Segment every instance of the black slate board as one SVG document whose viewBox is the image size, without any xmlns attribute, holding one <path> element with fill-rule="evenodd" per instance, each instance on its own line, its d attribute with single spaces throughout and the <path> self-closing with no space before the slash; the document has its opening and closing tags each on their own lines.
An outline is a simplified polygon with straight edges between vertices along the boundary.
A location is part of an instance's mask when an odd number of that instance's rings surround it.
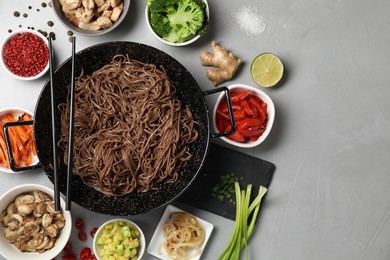
<svg viewBox="0 0 390 260">
<path fill-rule="evenodd" d="M 208 154 L 202 170 L 192 185 L 177 201 L 202 209 L 233 220 L 235 219 L 235 205 L 231 202 L 227 200 L 222 202 L 212 195 L 212 190 L 214 186 L 220 182 L 220 176 L 222 176 L 233 173 L 234 175 L 243 178 L 239 182 L 242 189 L 246 188 L 246 184 L 253 184 L 252 195 L 257 195 L 259 186 L 261 185 L 268 188 L 271 182 L 275 168 L 273 163 L 257 158 L 245 154 L 222 146 L 211 142 Z"/>
</svg>

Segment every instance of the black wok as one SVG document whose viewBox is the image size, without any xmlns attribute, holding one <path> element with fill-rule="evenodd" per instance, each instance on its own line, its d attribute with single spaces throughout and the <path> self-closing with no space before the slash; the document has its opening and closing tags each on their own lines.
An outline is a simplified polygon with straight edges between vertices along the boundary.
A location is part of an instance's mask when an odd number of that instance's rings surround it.
<svg viewBox="0 0 390 260">
<path fill-rule="evenodd" d="M 117 54 L 128 54 L 130 58 L 164 67 L 171 80 L 177 89 L 177 96 L 184 106 L 189 106 L 198 125 L 199 139 L 190 146 L 193 157 L 192 161 L 181 171 L 178 181 L 172 184 L 162 183 L 158 190 L 139 193 L 135 192 L 124 196 L 108 197 L 83 183 L 81 179 L 75 175 L 72 179 L 72 201 L 86 208 L 103 214 L 124 216 L 139 214 L 153 210 L 165 205 L 179 197 L 195 180 L 197 175 L 201 170 L 209 148 L 210 137 L 218 136 L 222 133 L 214 134 L 210 132 L 209 117 L 207 105 L 204 96 L 218 91 L 226 91 L 226 95 L 230 96 L 226 88 L 221 88 L 206 92 L 202 92 L 196 81 L 183 65 L 167 54 L 155 48 L 143 44 L 128 42 L 109 42 L 89 47 L 76 54 L 76 68 L 75 75 L 79 75 L 83 67 L 86 74 L 90 74 L 111 61 L 113 56 Z M 39 160 L 49 179 L 53 182 L 52 146 L 51 109 L 51 100 L 50 79 L 44 86 L 35 109 L 34 129 L 37 152 Z M 65 103 L 67 96 L 67 87 L 70 83 L 71 67 L 71 60 L 67 59 L 54 73 L 55 104 Z M 66 175 L 67 167 L 63 161 L 64 155 L 62 150 L 58 148 L 59 164 L 59 180 L 61 193 L 66 194 Z M 55 123 L 56 121 L 57 139 L 60 135 L 60 112 L 57 108 Z"/>
</svg>

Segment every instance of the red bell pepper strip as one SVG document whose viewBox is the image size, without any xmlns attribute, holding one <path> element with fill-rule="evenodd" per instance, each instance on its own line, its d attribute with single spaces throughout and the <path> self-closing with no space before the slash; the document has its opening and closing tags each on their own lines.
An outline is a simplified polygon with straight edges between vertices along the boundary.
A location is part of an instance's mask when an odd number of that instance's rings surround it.
<svg viewBox="0 0 390 260">
<path fill-rule="evenodd" d="M 254 112 L 252 108 L 251 108 L 248 103 L 245 99 L 241 101 L 240 104 L 242 108 L 246 113 L 247 114 L 251 116 L 254 116 Z"/>
<path fill-rule="evenodd" d="M 234 103 L 239 102 L 242 100 L 243 100 L 250 95 L 250 91 L 242 91 L 244 92 L 234 93 L 230 93 L 231 97 L 231 101 Z"/>
<path fill-rule="evenodd" d="M 252 128 L 250 127 L 246 129 L 242 129 L 238 131 L 245 137 L 253 137 L 257 136 L 257 138 L 265 131 L 265 127 L 262 127 L 262 126 L 258 128 Z"/>
<path fill-rule="evenodd" d="M 243 129 L 248 129 L 250 127 L 255 128 L 260 126 L 264 124 L 264 123 L 261 119 L 257 118 L 245 118 L 237 123 L 237 129 L 241 131 Z"/>
</svg>

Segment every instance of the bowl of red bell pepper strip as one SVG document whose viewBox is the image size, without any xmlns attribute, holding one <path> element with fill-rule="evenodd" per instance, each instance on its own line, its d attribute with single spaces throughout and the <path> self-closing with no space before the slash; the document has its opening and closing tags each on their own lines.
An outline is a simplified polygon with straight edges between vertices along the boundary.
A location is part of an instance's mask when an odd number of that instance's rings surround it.
<svg viewBox="0 0 390 260">
<path fill-rule="evenodd" d="M 227 87 L 229 88 L 230 95 L 234 117 L 236 125 L 236 130 L 234 134 L 225 137 L 221 137 L 221 139 L 228 143 L 239 147 L 248 148 L 256 146 L 262 143 L 267 137 L 271 130 L 275 116 L 275 108 L 272 99 L 264 92 L 255 87 L 243 84 L 234 84 Z M 215 131 L 220 132 L 226 132 L 231 130 L 232 126 L 230 123 L 227 100 L 223 92 L 217 99 L 213 114 L 213 122 Z"/>
</svg>

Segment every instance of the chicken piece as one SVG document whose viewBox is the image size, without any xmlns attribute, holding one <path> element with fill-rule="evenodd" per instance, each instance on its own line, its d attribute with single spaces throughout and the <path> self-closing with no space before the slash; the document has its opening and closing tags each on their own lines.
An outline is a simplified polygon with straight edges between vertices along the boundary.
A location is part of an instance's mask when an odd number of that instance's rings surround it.
<svg viewBox="0 0 390 260">
<path fill-rule="evenodd" d="M 79 20 L 76 16 L 75 13 L 75 11 L 70 11 L 72 12 L 65 13 L 65 15 L 71 22 L 77 26 L 78 25 L 80 21 Z"/>
<path fill-rule="evenodd" d="M 107 0 L 94 0 L 95 5 L 98 7 L 102 6 L 106 1 Z"/>
<path fill-rule="evenodd" d="M 100 17 L 99 17 L 96 21 L 98 25 L 99 25 L 101 29 L 105 29 L 110 27 L 112 26 L 112 22 L 111 21 L 108 17 L 102 16 Z"/>
<path fill-rule="evenodd" d="M 82 0 L 82 5 L 83 5 L 85 9 L 93 9 L 95 7 L 95 3 L 94 0 Z"/>
<path fill-rule="evenodd" d="M 110 4 L 112 8 L 113 6 L 113 8 L 119 5 L 122 1 L 123 0 L 110 0 Z"/>
<path fill-rule="evenodd" d="M 112 10 L 105 10 L 102 15 L 102 16 L 110 18 L 113 12 Z"/>
<path fill-rule="evenodd" d="M 101 28 L 100 27 L 96 21 L 89 23 L 85 23 L 81 22 L 78 24 L 79 28 L 92 31 L 97 31 Z"/>
<path fill-rule="evenodd" d="M 74 10 L 81 6 L 81 0 L 64 0 L 60 1 L 60 2 L 65 13 L 64 8 L 67 10 Z"/>
<path fill-rule="evenodd" d="M 98 13 L 100 13 L 104 12 L 104 11 L 109 9 L 110 7 L 110 3 L 111 2 L 107 1 L 105 3 L 98 8 Z"/>
<path fill-rule="evenodd" d="M 75 13 L 76 18 L 78 19 L 80 23 L 85 23 L 85 24 L 89 23 L 92 19 L 94 15 L 94 13 L 93 9 L 85 9 L 81 7 L 77 9 Z"/>
<path fill-rule="evenodd" d="M 120 4 L 120 5 L 114 8 L 113 9 L 112 13 L 110 17 L 111 21 L 116 22 L 119 18 L 123 10 L 123 3 Z"/>
</svg>

